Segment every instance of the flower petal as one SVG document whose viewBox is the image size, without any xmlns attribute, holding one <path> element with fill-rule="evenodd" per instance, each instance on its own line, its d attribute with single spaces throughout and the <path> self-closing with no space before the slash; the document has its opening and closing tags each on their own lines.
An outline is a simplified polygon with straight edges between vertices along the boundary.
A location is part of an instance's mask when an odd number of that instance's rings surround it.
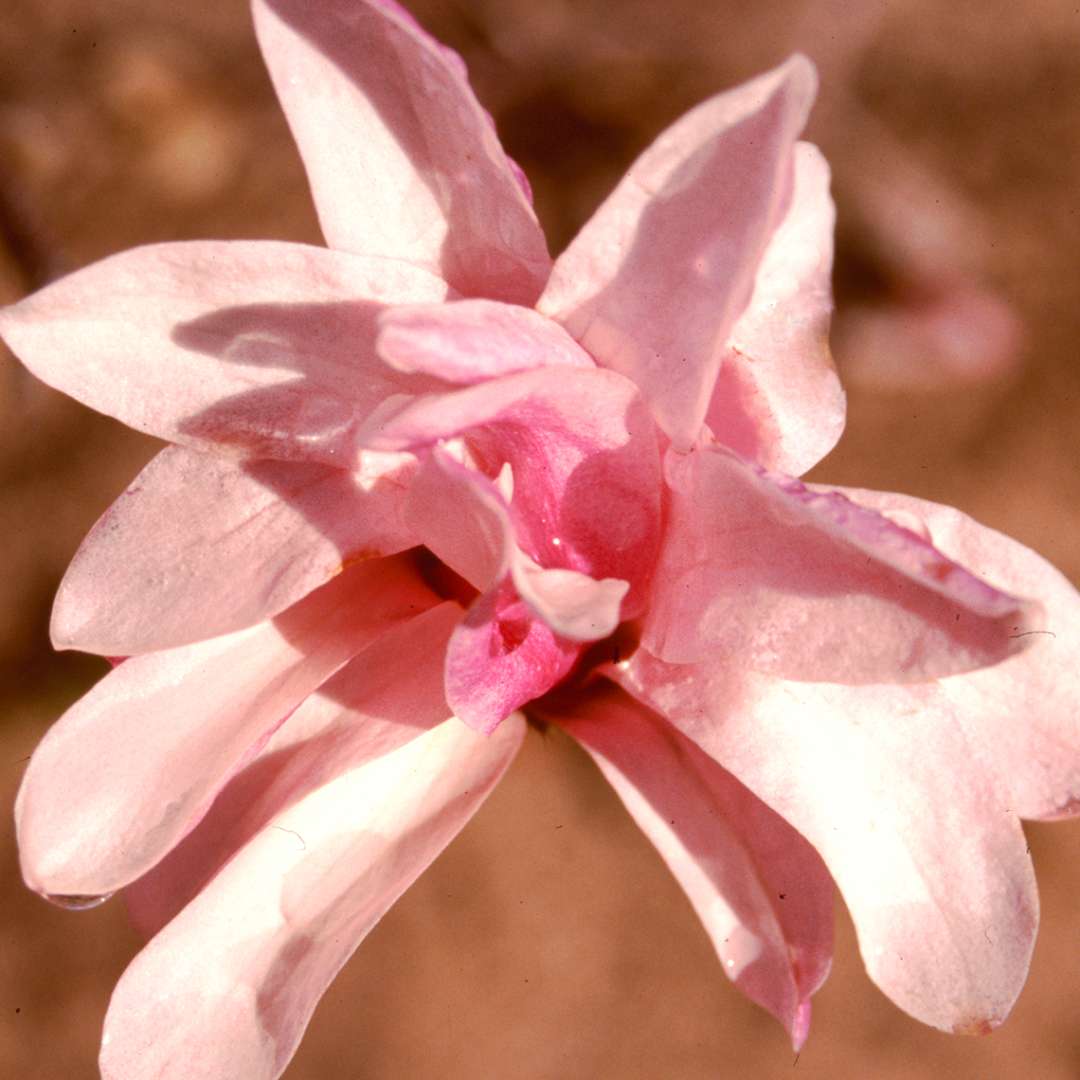
<svg viewBox="0 0 1080 1080">
<path fill-rule="evenodd" d="M 898 719 L 914 711 L 928 711 L 965 730 L 970 745 L 1011 811 L 1027 819 L 1052 819 L 1080 814 L 1080 717 L 1075 704 L 1080 697 L 1080 595 L 1064 576 L 1034 552 L 1014 540 L 977 523 L 960 511 L 908 496 L 842 488 L 853 501 L 881 512 L 909 517 L 926 529 L 937 547 L 999 587 L 1035 595 L 1046 609 L 1045 629 L 1027 633 L 1031 647 L 996 666 L 924 685 L 880 688 L 879 707 Z"/>
<path fill-rule="evenodd" d="M 355 726 L 343 733 L 333 761 L 308 760 L 309 778 L 299 777 L 290 796 L 198 895 L 134 960 L 115 989 L 105 1024 L 100 1068 L 104 1080 L 212 1080 L 223 1077 L 274 1080 L 283 1072 L 322 994 L 349 956 L 388 909 L 470 819 L 510 763 L 522 739 L 525 724 L 518 718 L 485 739 L 453 719 L 415 736 L 403 746 L 368 761 L 367 738 Z M 390 688 L 372 702 L 351 702 L 352 712 L 392 720 L 397 707 Z M 433 721 L 429 711 L 402 716 L 403 722 L 422 729 Z M 400 668 L 392 686 L 405 695 L 411 673 Z"/>
<path fill-rule="evenodd" d="M 529 610 L 507 579 L 478 598 L 452 635 L 446 657 L 445 693 L 455 716 L 485 735 L 495 731 L 517 708 L 542 695 L 569 673 L 581 651 L 580 644 L 560 638 Z"/>
<path fill-rule="evenodd" d="M 248 456 L 311 460 L 347 467 L 354 465 L 356 426 L 388 394 L 432 388 L 431 380 L 408 379 L 374 359 L 375 317 L 389 304 L 443 300 L 448 286 L 432 274 L 399 261 L 347 255 L 295 244 L 244 241 L 175 243 L 145 247 L 111 257 L 64 278 L 11 307 L 0 310 L 0 334 L 34 375 L 66 394 L 137 429 L 173 441 Z"/>
<path fill-rule="evenodd" d="M 1041 607 L 994 588 L 942 554 L 921 536 L 833 492 L 815 491 L 790 478 L 767 473 L 721 448 L 669 456 L 668 478 L 673 489 L 669 528 L 643 640 L 655 655 L 680 664 L 720 655 L 787 678 L 849 683 L 922 681 L 997 663 L 1031 644 L 1030 632 L 1042 624 Z"/>
<path fill-rule="evenodd" d="M 362 452 L 357 472 L 315 464 L 267 460 L 240 462 L 179 447 L 165 448 L 102 517 L 81 545 L 61 584 L 53 610 L 52 635 L 54 647 L 125 656 L 174 647 L 236 631 L 278 614 L 354 562 L 398 552 L 417 544 L 401 517 L 408 481 L 416 465 L 410 456 Z"/>
<path fill-rule="evenodd" d="M 380 319 L 376 346 L 380 357 L 401 372 L 429 374 L 454 383 L 474 384 L 495 377 L 548 366 L 595 367 L 591 358 L 558 324 L 531 309 L 487 300 L 465 300 L 446 304 L 405 306 L 388 310 Z"/>
<path fill-rule="evenodd" d="M 987 1031 L 1003 1021 L 1024 983 L 1034 941 L 1038 908 L 1034 877 L 1021 826 L 982 765 L 980 748 L 965 729 L 933 708 L 892 711 L 888 689 L 787 682 L 719 663 L 669 666 L 641 649 L 616 673 L 621 683 L 655 708 L 803 834 L 820 853 L 851 911 L 867 973 L 893 1001 L 919 1020 L 948 1031 Z"/>
<path fill-rule="evenodd" d="M 638 383 L 658 422 L 677 447 L 684 450 L 695 442 L 707 412 L 729 334 L 749 301 L 763 253 L 790 200 L 793 145 L 806 120 L 816 86 L 815 70 L 805 57 L 795 56 L 774 71 L 699 105 L 667 130 L 632 166 L 624 179 L 558 260 L 537 309 L 562 323 L 601 365 L 615 369 Z"/>
<path fill-rule="evenodd" d="M 530 558 L 543 567 L 576 570 L 595 579 L 612 578 L 628 581 L 631 589 L 623 606 L 623 618 L 632 618 L 643 609 L 660 540 L 660 475 L 657 433 L 633 384 L 612 371 L 561 368 L 537 370 L 496 379 L 456 392 L 392 399 L 370 417 L 362 437 L 367 445 L 384 450 L 419 449 L 463 434 L 474 462 L 491 478 L 509 463 L 514 480 L 510 506 L 517 543 Z"/>
<path fill-rule="evenodd" d="M 829 194 L 829 168 L 816 146 L 799 142 L 794 149 L 794 189 L 787 213 L 774 232 L 760 264 L 749 303 L 733 327 L 705 421 L 719 441 L 766 467 L 794 475 L 804 473 L 835 446 L 845 423 L 845 397 L 832 360 L 828 339 L 832 308 L 831 277 L 835 210 Z"/>
<path fill-rule="evenodd" d="M 251 761 L 220 791 L 208 813 L 190 833 L 144 876 L 123 890 L 124 901 L 139 931 L 149 940 L 195 898 L 233 856 L 308 791 L 340 773 L 385 755 L 415 738 L 450 716 L 443 689 L 443 659 L 450 634 L 461 618 L 458 604 L 447 602 L 398 623 L 383 632 L 301 704 L 271 736 Z"/>
<path fill-rule="evenodd" d="M 303 157 L 325 237 L 332 248 L 407 260 L 436 272 L 461 293 L 532 305 L 542 289 L 550 268 L 545 242 L 525 190 L 498 140 L 492 122 L 473 96 L 460 58 L 433 40 L 396 4 L 367 0 L 256 0 L 253 6 L 259 41 L 279 97 Z"/>
<path fill-rule="evenodd" d="M 709 934 L 727 974 L 747 996 L 773 1013 L 787 1029 L 798 1051 L 808 1034 L 811 996 L 825 980 L 832 959 L 833 885 L 817 853 L 797 832 L 701 750 L 653 712 L 611 685 L 543 714 L 564 728 L 585 747 L 681 884 Z"/>
<path fill-rule="evenodd" d="M 20 850 L 26 883 L 42 893 L 62 896 L 107 894 L 138 877 L 161 858 L 202 817 L 218 790 L 299 703 L 379 633 L 432 604 L 435 598 L 420 582 L 406 557 L 368 562 L 346 572 L 271 622 L 206 642 L 128 659 L 108 674 L 57 722 L 39 745 L 26 771 L 16 806 Z"/>
</svg>

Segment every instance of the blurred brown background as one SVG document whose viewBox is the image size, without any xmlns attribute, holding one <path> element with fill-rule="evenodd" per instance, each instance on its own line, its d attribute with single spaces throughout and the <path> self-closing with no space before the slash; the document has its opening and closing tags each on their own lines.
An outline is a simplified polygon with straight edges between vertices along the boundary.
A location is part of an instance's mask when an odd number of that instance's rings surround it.
<svg viewBox="0 0 1080 1080">
<path fill-rule="evenodd" d="M 1080 580 L 1080 362 L 1080 280 L 1075 267 L 1080 238 L 1080 14 L 1070 0 L 894 0 L 768 0 L 750 5 L 728 0 L 413 0 L 412 8 L 434 33 L 462 52 L 511 152 L 529 172 L 554 251 L 559 251 L 641 147 L 695 101 L 803 49 L 819 63 L 824 89 L 810 132 L 833 163 L 839 212 L 837 357 L 851 392 L 849 434 L 814 478 L 946 500 L 1029 543 Z M 325 998 L 288 1080 L 427 1078 L 694 1080 L 701 1078 L 1080 1078 L 1080 823 L 1030 828 L 1045 911 L 1030 981 L 1009 1024 L 987 1039 L 953 1038 L 922 1027 L 893 1008 L 865 979 L 841 905 L 834 975 L 817 999 L 811 1040 L 796 1062 L 778 1025 L 731 990 L 684 898 L 589 764 L 562 737 L 531 734 L 523 757 L 474 823 L 377 929 Z M 255 49 L 245 0 L 7 0 L 0 24 L 0 301 L 12 300 L 59 274 L 136 243 L 194 237 L 269 237 L 319 242 L 302 172 Z M 32 382 L 5 354 L 0 357 L 0 728 L 4 807 L 0 990 L 0 1076 L 32 1080 L 93 1078 L 98 1032 L 111 986 L 138 945 L 117 902 L 85 915 L 56 911 L 22 891 L 7 812 L 26 759 L 47 724 L 102 671 L 97 661 L 50 654 L 46 632 L 50 596 L 80 537 L 155 447 Z"/>
</svg>

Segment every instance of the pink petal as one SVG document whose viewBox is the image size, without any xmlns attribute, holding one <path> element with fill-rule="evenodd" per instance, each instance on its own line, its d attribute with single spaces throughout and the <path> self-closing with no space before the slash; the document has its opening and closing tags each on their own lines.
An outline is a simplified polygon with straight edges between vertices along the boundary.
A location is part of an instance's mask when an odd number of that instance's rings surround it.
<svg viewBox="0 0 1080 1080">
<path fill-rule="evenodd" d="M 876 688 L 875 698 L 880 709 L 899 719 L 915 711 L 927 711 L 964 731 L 970 746 L 1009 810 L 1023 818 L 1055 818 L 1080 814 L 1080 716 L 1075 705 L 1080 696 L 1080 595 L 1064 576 L 1027 547 L 979 524 L 956 509 L 901 495 L 845 489 L 849 498 L 872 509 L 914 520 L 929 531 L 935 545 L 999 587 L 1036 596 L 1046 609 L 1045 629 L 1028 632 L 1029 648 L 994 667 L 925 685 Z M 858 687 L 844 690 L 858 696 Z"/>
<path fill-rule="evenodd" d="M 527 308 L 485 300 L 466 300 L 448 304 L 411 306 L 389 309 L 381 318 L 376 347 L 381 358 L 401 372 L 427 374 L 456 383 L 471 384 L 500 376 L 547 366 L 594 367 L 592 359 L 559 325 Z"/>
<path fill-rule="evenodd" d="M 66 713 L 41 742 L 26 771 L 16 806 L 20 850 L 26 883 L 42 893 L 65 896 L 106 894 L 140 876 L 168 852 L 205 813 L 214 796 L 276 726 L 308 695 L 377 635 L 433 603 L 434 596 L 420 583 L 407 558 L 372 561 L 346 572 L 271 622 L 202 643 L 128 659 L 113 670 Z"/>
<path fill-rule="evenodd" d="M 699 105 L 669 129 L 631 166 L 629 173 L 557 261 L 538 309 L 563 324 L 601 365 L 615 369 L 638 383 L 661 426 L 676 446 L 684 450 L 695 442 L 707 412 L 730 331 L 749 301 L 762 256 L 791 198 L 793 146 L 807 116 L 816 86 L 815 70 L 806 58 L 797 55 L 772 72 Z"/>
<path fill-rule="evenodd" d="M 508 579 L 534 615 L 544 621 L 556 635 L 578 641 L 598 640 L 612 633 L 620 620 L 621 604 L 630 586 L 620 579 L 595 580 L 575 570 L 539 567 L 517 545 L 509 508 L 494 485 L 483 476 L 451 459 L 447 453 L 437 450 L 429 455 L 410 488 L 405 514 L 412 531 L 429 550 L 482 593 Z"/>
<path fill-rule="evenodd" d="M 399 261 L 346 255 L 301 245 L 248 241 L 179 243 L 151 246 L 116 255 L 65 278 L 0 313 L 0 334 L 29 369 L 49 385 L 135 428 L 169 440 L 249 456 L 312 460 L 347 467 L 354 465 L 357 423 L 388 394 L 432 388 L 431 380 L 410 379 L 385 368 L 374 356 L 375 317 L 389 304 L 442 300 L 447 285 L 428 272 Z"/>
<path fill-rule="evenodd" d="M 579 644 L 559 638 L 544 622 L 533 616 L 507 580 L 481 596 L 471 607 L 451 638 L 446 657 L 446 695 L 454 714 L 471 727 L 485 734 L 495 731 L 516 709 L 546 692 L 569 673 L 582 650 Z"/>
<path fill-rule="evenodd" d="M 672 491 L 670 525 L 644 633 L 645 644 L 655 655 L 680 664 L 720 655 L 787 678 L 849 683 L 920 681 L 994 664 L 1028 646 L 1033 638 L 1024 635 L 1043 624 L 1039 605 L 998 590 L 948 558 L 920 536 L 834 492 L 812 491 L 795 480 L 767 473 L 719 447 L 669 457 Z"/>
<path fill-rule="evenodd" d="M 370 759 L 370 738 L 357 722 L 333 734 L 331 758 L 316 736 L 281 763 L 283 771 L 296 770 L 288 795 L 268 798 L 259 814 L 267 820 L 196 897 L 134 960 L 115 990 L 105 1024 L 101 1062 L 103 1080 L 208 1080 L 227 1077 L 248 1080 L 273 1080 L 284 1071 L 322 993 L 366 934 L 469 820 L 512 760 L 523 736 L 523 722 L 507 723 L 491 738 L 482 738 L 454 719 L 430 728 L 445 703 L 414 710 L 395 701 L 395 694 L 411 697 L 407 682 L 415 674 L 399 664 L 393 680 L 370 698 L 347 703 L 353 718 L 375 717 L 377 723 L 399 722 L 417 728 L 417 735 L 404 745 Z"/>
<path fill-rule="evenodd" d="M 449 636 L 460 619 L 460 607 L 448 601 L 386 629 L 307 699 L 274 732 L 250 762 L 219 793 L 208 813 L 190 833 L 144 876 L 123 890 L 124 901 L 140 932 L 149 939 L 176 916 L 213 879 L 229 859 L 269 825 L 273 818 L 309 791 L 341 772 L 394 751 L 451 715 L 443 689 L 443 661 Z"/>
<path fill-rule="evenodd" d="M 994 786 L 983 764 L 983 749 L 965 729 L 934 708 L 891 709 L 892 688 L 840 686 L 783 681 L 716 661 L 698 665 L 669 666 L 641 649 L 615 672 L 626 687 L 653 706 L 805 836 L 821 855 L 849 907 L 868 974 L 891 999 L 917 1019 L 945 1030 L 985 1031 L 1003 1022 L 1026 977 L 1037 921 L 1037 898 L 1031 864 L 1017 816 Z M 913 705 L 928 688 L 910 687 Z"/>
<path fill-rule="evenodd" d="M 364 0 L 255 0 L 254 13 L 260 44 L 280 99 L 303 157 L 326 240 L 334 248 L 407 260 L 437 273 L 462 294 L 533 304 L 551 269 L 545 242 L 526 193 L 500 144 L 489 118 L 472 94 L 461 59 L 434 41 L 398 5 Z"/>
<path fill-rule="evenodd" d="M 54 647 L 125 656 L 179 646 L 238 630 L 276 615 L 355 562 L 400 551 L 417 544 L 401 517 L 408 481 L 416 466 L 412 457 L 363 452 L 357 472 L 314 464 L 272 461 L 239 462 L 178 447 L 168 447 L 151 462 L 105 514 L 84 541 L 63 579 L 53 610 L 52 635 Z"/>
<path fill-rule="evenodd" d="M 385 450 L 417 449 L 464 434 L 468 450 L 483 472 L 494 478 L 507 463 L 513 473 L 513 494 L 510 505 L 517 542 L 529 557 L 543 567 L 576 570 L 595 579 L 612 578 L 628 581 L 631 587 L 621 617 L 633 618 L 644 606 L 660 537 L 660 477 L 657 433 L 633 384 L 614 372 L 562 368 L 544 369 L 503 377 L 456 392 L 390 400 L 368 420 L 363 438 L 368 445 Z"/>
<path fill-rule="evenodd" d="M 712 940 L 726 973 L 747 996 L 773 1013 L 787 1029 L 798 1051 L 808 1032 L 811 996 L 826 978 L 832 957 L 833 885 L 817 854 L 796 831 L 697 747 L 657 715 L 610 685 L 574 703 L 565 713 L 553 709 L 550 716 L 580 742 L 591 755 L 686 892 Z"/>
<path fill-rule="evenodd" d="M 799 142 L 794 148 L 794 187 L 790 206 L 764 252 L 748 306 L 734 324 L 705 421 L 717 439 L 752 461 L 797 476 L 819 461 L 837 442 L 845 422 L 845 397 L 832 361 L 828 338 L 832 308 L 831 277 L 835 210 L 829 194 L 829 168 L 816 146 Z"/>
</svg>

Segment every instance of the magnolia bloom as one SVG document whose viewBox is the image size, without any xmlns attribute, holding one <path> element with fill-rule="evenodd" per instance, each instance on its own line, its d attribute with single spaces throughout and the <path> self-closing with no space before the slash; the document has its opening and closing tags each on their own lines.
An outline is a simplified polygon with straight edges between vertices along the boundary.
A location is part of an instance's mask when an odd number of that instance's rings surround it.
<svg viewBox="0 0 1080 1080">
<path fill-rule="evenodd" d="M 869 975 L 905 1011 L 944 1030 L 987 1031 L 1004 1019 L 1024 980 L 1037 924 L 1037 896 L 1019 819 L 1064 816 L 1080 806 L 1078 594 L 1038 556 L 954 511 L 904 496 L 824 488 L 795 480 L 835 445 L 845 405 L 827 350 L 833 212 L 823 158 L 799 138 L 815 89 L 814 69 L 802 57 L 690 111 L 643 154 L 565 252 L 551 263 L 524 182 L 469 88 L 462 64 L 389 0 L 254 0 L 258 37 L 308 171 L 328 249 L 268 242 L 162 244 L 122 254 L 72 275 L 0 313 L 3 338 L 37 377 L 97 409 L 170 441 L 91 531 L 62 582 L 51 625 L 55 644 L 124 659 L 51 729 L 31 761 L 16 805 L 24 876 L 35 890 L 75 907 L 124 889 L 136 921 L 153 937 L 118 983 L 105 1024 L 101 1071 L 114 1080 L 278 1077 L 286 1066 L 321 994 L 361 939 L 474 813 L 519 749 L 526 721 L 559 725 L 589 753 L 689 895 L 730 978 L 802 1043 L 830 958 L 834 882 L 851 912 Z"/>
</svg>

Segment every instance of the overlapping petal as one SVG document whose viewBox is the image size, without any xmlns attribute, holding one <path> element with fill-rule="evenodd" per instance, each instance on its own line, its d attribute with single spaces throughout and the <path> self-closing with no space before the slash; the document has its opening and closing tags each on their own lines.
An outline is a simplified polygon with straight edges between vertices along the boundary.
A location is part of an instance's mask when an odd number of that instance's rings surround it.
<svg viewBox="0 0 1080 1080">
<path fill-rule="evenodd" d="M 378 363 L 373 352 L 377 315 L 390 304 L 441 301 L 448 286 L 435 275 L 400 260 L 354 256 L 301 245 L 270 242 L 199 242 L 153 245 L 113 256 L 64 278 L 0 313 L 0 334 L 28 368 L 49 385 L 134 428 L 168 440 L 243 456 L 316 461 L 349 468 L 355 463 L 357 425 L 389 394 L 430 389 L 432 381 L 407 377 Z"/>
<path fill-rule="evenodd" d="M 381 632 L 437 602 L 402 556 L 355 566 L 271 622 L 197 644 L 131 658 L 108 674 L 52 727 L 29 763 L 15 807 L 24 877 L 31 886 L 45 894 L 87 896 L 108 893 L 140 876 L 163 856 L 204 814 L 216 793 L 300 702 Z"/>
<path fill-rule="evenodd" d="M 634 617 L 644 605 L 661 534 L 660 463 L 656 430 L 633 384 L 615 372 L 558 367 L 507 376 L 454 392 L 393 399 L 371 415 L 362 437 L 366 445 L 387 451 L 417 449 L 463 435 L 474 460 L 492 478 L 508 463 L 514 477 L 510 504 L 516 539 L 522 550 L 543 567 L 577 570 L 594 578 L 617 578 L 631 582 L 622 617 Z"/>
<path fill-rule="evenodd" d="M 278 614 L 347 566 L 364 559 L 394 554 L 418 543 L 402 519 L 403 504 L 416 461 L 409 456 L 362 452 L 356 471 L 299 462 L 234 460 L 175 446 L 162 451 L 111 506 L 82 543 L 61 584 L 52 613 L 53 646 L 120 657 L 177 647 L 244 628 Z"/>
<path fill-rule="evenodd" d="M 799 1050 L 809 1031 L 810 997 L 826 978 L 832 957 L 833 885 L 818 855 L 796 831 L 700 749 L 653 712 L 610 685 L 572 702 L 553 704 L 548 714 L 585 747 L 680 883 L 711 938 L 727 974 L 745 994 L 778 1017 Z"/>
<path fill-rule="evenodd" d="M 641 648 L 617 674 L 621 683 L 650 704 L 803 834 L 821 855 L 851 911 L 867 973 L 900 1007 L 924 1022 L 948 1031 L 983 1032 L 1003 1022 L 1026 978 L 1039 914 L 1034 877 L 1019 819 L 984 767 L 980 745 L 970 730 L 916 704 L 924 687 L 913 687 L 908 709 L 889 709 L 891 689 L 791 682 L 741 670 L 718 661 L 689 665 L 666 665 Z"/>
<path fill-rule="evenodd" d="M 679 664 L 716 656 L 790 678 L 847 683 L 925 680 L 994 664 L 1027 647 L 1046 616 L 1036 602 L 1019 599 L 981 580 L 912 531 L 833 492 L 813 491 L 795 480 L 764 472 L 723 448 L 703 448 L 689 455 L 669 454 L 667 476 L 673 488 L 669 528 L 643 637 L 653 654 Z"/>
<path fill-rule="evenodd" d="M 829 192 L 829 168 L 820 152 L 810 143 L 797 143 L 794 149 L 794 185 L 790 205 L 769 241 L 760 264 L 749 303 L 732 328 L 705 421 L 719 441 L 765 467 L 798 476 L 824 457 L 839 439 L 845 423 L 845 396 L 831 358 L 828 335 L 832 306 L 831 276 L 835 211 Z"/>
<path fill-rule="evenodd" d="M 332 248 L 407 260 L 437 273 L 462 294 L 531 305 L 539 295 L 551 269 L 545 242 L 517 171 L 501 147 L 491 121 L 473 95 L 460 58 L 433 40 L 396 4 L 378 0 L 255 0 L 253 7 L 261 49 L 304 161 L 325 237 Z"/>
<path fill-rule="evenodd" d="M 637 382 L 664 431 L 681 450 L 694 444 L 707 413 L 730 332 L 750 299 L 760 260 L 791 199 L 793 146 L 805 123 L 816 86 L 815 70 L 805 58 L 797 55 L 773 71 L 697 106 L 661 135 L 631 167 L 626 176 L 557 261 L 537 309 L 562 323 L 600 364 L 620 372 Z"/>
<path fill-rule="evenodd" d="M 144 948 L 117 985 L 105 1024 L 100 1068 L 106 1080 L 216 1080 L 221 1077 L 273 1080 L 282 1073 L 327 985 L 375 923 L 466 823 L 501 776 L 520 744 L 525 726 L 518 717 L 485 739 L 454 719 L 438 723 L 447 712 L 438 678 L 437 649 L 430 649 L 431 635 L 422 631 L 415 646 L 407 634 L 396 636 L 394 651 L 376 645 L 362 670 L 336 680 L 332 692 L 343 696 L 336 709 L 323 701 L 302 717 L 299 737 L 285 725 L 283 742 L 252 767 L 265 770 L 244 830 L 251 834 L 190 903 Z"/>
</svg>

